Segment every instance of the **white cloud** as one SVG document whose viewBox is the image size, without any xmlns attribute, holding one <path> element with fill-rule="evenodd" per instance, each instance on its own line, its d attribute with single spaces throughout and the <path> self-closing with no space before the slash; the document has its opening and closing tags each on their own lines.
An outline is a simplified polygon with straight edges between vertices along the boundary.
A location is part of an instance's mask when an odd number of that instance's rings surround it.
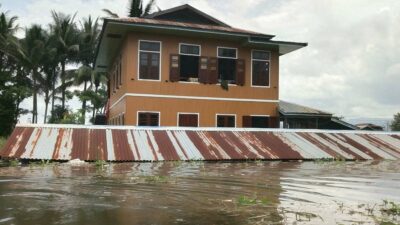
<svg viewBox="0 0 400 225">
<path fill-rule="evenodd" d="M 158 0 L 158 7 L 165 9 L 187 3 L 231 25 L 264 33 L 277 35 L 276 39 L 283 40 L 308 42 L 309 46 L 298 51 L 281 57 L 280 69 L 281 81 L 280 94 L 282 99 L 320 108 L 324 110 L 348 117 L 382 117 L 389 118 L 395 113 L 400 111 L 400 40 L 400 1 L 396 0 L 367 1 L 363 0 L 288 0 L 284 1 L 252 0 L 247 1 L 239 0 L 223 1 L 201 0 Z M 10 9 L 12 13 L 18 14 L 21 25 L 28 25 L 34 23 L 47 24 L 51 21 L 50 14 L 51 9 L 68 13 L 78 12 L 77 18 L 91 14 L 95 16 L 103 16 L 101 9 L 107 8 L 121 15 L 126 15 L 128 0 L 73 0 L 69 1 L 53 0 L 45 0 L 17 1 L 6 0 L 2 5 L 2 9 Z M 72 105 L 78 108 L 80 103 L 76 102 Z M 31 105 L 27 101 L 26 106 Z"/>
</svg>

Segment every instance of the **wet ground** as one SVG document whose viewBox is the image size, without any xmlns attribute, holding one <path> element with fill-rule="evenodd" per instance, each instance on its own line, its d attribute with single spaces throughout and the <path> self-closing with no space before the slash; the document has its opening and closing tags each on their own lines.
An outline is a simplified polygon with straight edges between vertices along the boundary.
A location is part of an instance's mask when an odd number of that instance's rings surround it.
<svg viewBox="0 0 400 225">
<path fill-rule="evenodd" d="M 61 164 L 15 166 L 0 167 L 0 224 L 172 224 L 363 224 L 400 224 L 399 212 L 400 192 L 400 163 L 396 161 L 370 162 L 261 162 L 219 163 L 193 162 L 140 163 L 71 165 Z"/>
</svg>

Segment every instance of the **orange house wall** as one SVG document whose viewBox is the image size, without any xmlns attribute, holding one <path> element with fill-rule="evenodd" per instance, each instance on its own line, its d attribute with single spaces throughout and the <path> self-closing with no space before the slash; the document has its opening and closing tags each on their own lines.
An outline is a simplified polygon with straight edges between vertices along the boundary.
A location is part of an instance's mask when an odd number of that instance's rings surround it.
<svg viewBox="0 0 400 225">
<path fill-rule="evenodd" d="M 110 105 L 115 105 L 110 111 L 110 118 L 116 117 L 121 114 L 125 114 L 125 125 L 136 125 L 136 121 L 137 111 L 157 111 L 161 112 L 161 126 L 177 126 L 177 112 L 193 112 L 200 113 L 200 126 L 205 127 L 215 126 L 215 114 L 237 114 L 237 126 L 242 127 L 242 116 L 249 115 L 264 115 L 277 116 L 277 103 L 251 102 L 221 101 L 181 99 L 142 97 L 129 97 L 121 98 L 125 93 L 187 96 L 192 96 L 218 98 L 237 98 L 271 100 L 279 100 L 279 56 L 277 52 L 271 51 L 270 84 L 270 88 L 258 87 L 251 87 L 251 48 L 244 47 L 239 43 L 213 39 L 188 38 L 184 37 L 148 34 L 144 33 L 132 33 L 127 36 L 123 42 L 121 49 L 122 61 L 122 86 L 114 93 L 111 92 Z M 229 47 L 238 48 L 238 58 L 245 59 L 246 73 L 245 82 L 245 86 L 230 86 L 228 91 L 224 90 L 218 85 L 209 85 L 193 83 L 169 82 L 169 64 L 170 54 L 179 54 L 179 43 L 196 44 L 201 45 L 201 56 L 217 57 L 217 47 Z M 138 80 L 138 44 L 139 40 L 161 41 L 161 81 L 148 81 Z M 120 98 L 124 100 L 117 103 Z"/>
</svg>

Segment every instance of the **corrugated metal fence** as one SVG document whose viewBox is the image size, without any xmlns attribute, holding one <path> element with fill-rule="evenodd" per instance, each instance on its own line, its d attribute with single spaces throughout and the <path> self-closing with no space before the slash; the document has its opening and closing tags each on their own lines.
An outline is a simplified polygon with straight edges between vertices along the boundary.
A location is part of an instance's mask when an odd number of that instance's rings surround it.
<svg viewBox="0 0 400 225">
<path fill-rule="evenodd" d="M 257 159 L 314 159 L 331 158 L 354 159 L 400 159 L 400 133 L 389 133 L 326 131 L 313 130 L 311 131 L 266 129 L 242 129 L 198 128 L 154 128 L 120 127 L 75 126 L 57 125 L 18 125 L 4 147 L 0 152 L 2 158 L 69 160 L 75 159 L 86 160 L 132 161 L 194 160 L 234 160 Z"/>
</svg>

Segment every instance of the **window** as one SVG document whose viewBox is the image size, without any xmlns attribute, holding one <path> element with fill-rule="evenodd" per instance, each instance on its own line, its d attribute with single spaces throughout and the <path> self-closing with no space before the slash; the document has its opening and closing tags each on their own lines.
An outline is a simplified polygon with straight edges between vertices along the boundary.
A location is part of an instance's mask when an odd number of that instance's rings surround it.
<svg viewBox="0 0 400 225">
<path fill-rule="evenodd" d="M 264 51 L 253 50 L 252 53 L 252 86 L 270 87 L 270 61 L 271 55 L 270 57 L 270 52 Z"/>
<path fill-rule="evenodd" d="M 138 112 L 138 126 L 159 126 L 160 122 L 159 117 L 160 117 L 160 113 L 158 112 Z"/>
<path fill-rule="evenodd" d="M 248 128 L 267 128 L 271 127 L 269 125 L 270 117 L 268 116 L 244 116 L 243 119 L 243 127 Z"/>
<path fill-rule="evenodd" d="M 180 81 L 193 82 L 198 82 L 199 76 L 199 63 L 201 52 L 200 47 L 199 45 L 187 44 L 180 44 L 179 47 L 179 51 L 180 57 L 179 55 L 180 65 Z"/>
<path fill-rule="evenodd" d="M 236 127 L 236 116 L 234 115 L 217 115 L 217 127 Z"/>
<path fill-rule="evenodd" d="M 198 127 L 199 125 L 199 114 L 182 113 L 178 113 L 178 126 L 181 127 Z"/>
<path fill-rule="evenodd" d="M 153 41 L 139 41 L 139 79 L 142 80 L 160 80 L 160 72 L 161 42 Z"/>
<path fill-rule="evenodd" d="M 220 82 L 222 81 L 226 81 L 231 84 L 236 84 L 236 72 L 237 54 L 237 50 L 236 48 L 232 48 L 218 47 L 218 78 Z"/>
</svg>

